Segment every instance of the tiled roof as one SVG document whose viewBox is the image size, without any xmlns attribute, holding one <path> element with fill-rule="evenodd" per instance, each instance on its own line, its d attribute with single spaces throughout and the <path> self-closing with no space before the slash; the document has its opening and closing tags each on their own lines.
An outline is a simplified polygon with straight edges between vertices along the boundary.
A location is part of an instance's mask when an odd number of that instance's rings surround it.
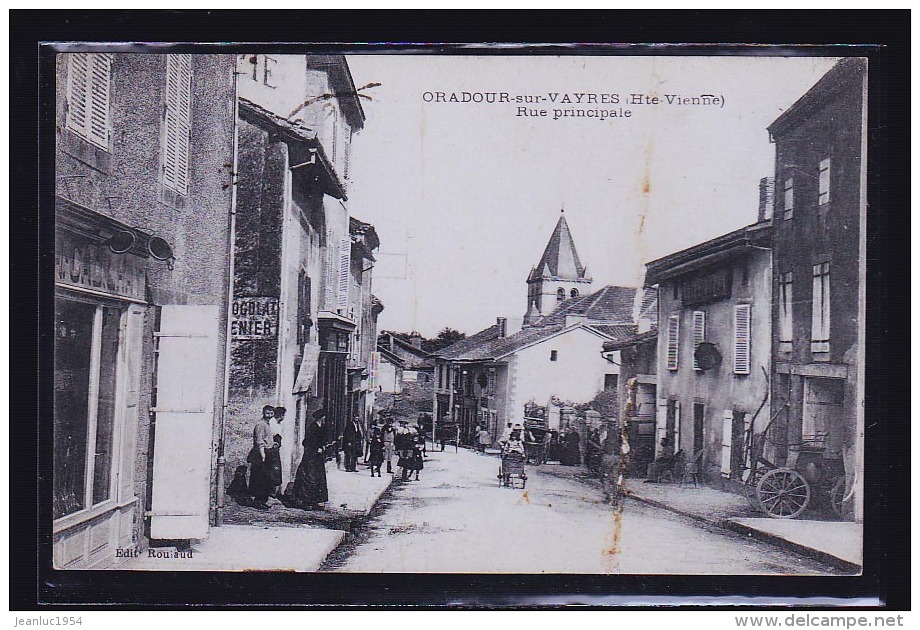
<svg viewBox="0 0 920 630">
<path fill-rule="evenodd" d="M 578 315 L 586 317 L 588 323 L 633 323 L 633 307 L 637 289 L 633 287 L 620 287 L 611 285 L 603 288 L 591 294 L 570 299 L 563 302 L 547 316 L 536 322 L 537 326 L 551 325 L 564 323 L 566 315 Z"/>
<path fill-rule="evenodd" d="M 568 300 L 549 315 L 532 326 L 523 328 L 515 334 L 502 338 L 498 336 L 498 324 L 492 326 L 439 352 L 437 356 L 445 359 L 477 361 L 504 357 L 520 349 L 555 335 L 566 329 L 566 314 L 585 316 L 585 321 L 581 323 L 588 329 L 615 340 L 627 337 L 635 333 L 635 326 L 632 321 L 633 302 L 636 294 L 636 288 L 608 286 L 593 294 Z"/>
<path fill-rule="evenodd" d="M 466 353 L 480 345 L 487 342 L 498 338 L 499 334 L 499 327 L 497 323 L 491 326 L 434 353 L 434 356 L 446 359 L 457 359 L 464 358 Z"/>
</svg>

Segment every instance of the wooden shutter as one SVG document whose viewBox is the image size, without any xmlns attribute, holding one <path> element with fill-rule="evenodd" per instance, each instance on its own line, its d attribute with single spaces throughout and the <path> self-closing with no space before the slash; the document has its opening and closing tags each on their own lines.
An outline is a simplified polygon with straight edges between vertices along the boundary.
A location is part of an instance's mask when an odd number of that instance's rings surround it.
<svg viewBox="0 0 920 630">
<path fill-rule="evenodd" d="M 123 317 L 123 357 L 122 386 L 124 393 L 124 420 L 120 443 L 120 471 L 118 497 L 119 501 L 125 501 L 134 496 L 134 484 L 136 431 L 139 420 L 139 401 L 145 310 L 142 306 L 131 305 Z"/>
<path fill-rule="evenodd" d="M 725 410 L 723 415 L 721 461 L 721 465 L 720 472 L 723 477 L 727 478 L 731 477 L 732 430 L 733 426 L 734 414 L 732 410 Z"/>
<path fill-rule="evenodd" d="M 661 455 L 660 451 L 662 439 L 667 435 L 667 399 L 658 399 L 656 405 L 656 431 L 655 448 L 656 456 Z"/>
<path fill-rule="evenodd" d="M 830 199 L 830 168 L 831 162 L 829 158 L 828 159 L 822 160 L 819 165 L 819 206 L 827 204 Z"/>
<path fill-rule="evenodd" d="M 207 537 L 209 529 L 210 475 L 216 387 L 219 371 L 217 338 L 219 327 L 217 306 L 166 305 L 162 307 L 160 332 L 156 333 L 158 344 L 154 445 L 151 533 L 152 539 L 202 539 Z"/>
<path fill-rule="evenodd" d="M 341 310 L 342 315 L 348 316 L 348 307 L 349 287 L 351 278 L 350 269 L 351 260 L 350 256 L 351 250 L 351 242 L 350 238 L 343 238 L 340 243 L 338 277 L 337 302 L 337 308 Z"/>
<path fill-rule="evenodd" d="M 679 366 L 679 338 L 680 314 L 672 314 L 668 317 L 667 340 L 667 369 L 672 370 L 677 370 Z"/>
<path fill-rule="evenodd" d="M 693 346 L 694 350 L 693 361 L 693 370 L 700 370 L 696 356 L 696 351 L 699 346 L 705 339 L 705 329 L 706 313 L 702 311 L 693 311 Z"/>
<path fill-rule="evenodd" d="M 681 437 L 681 404 L 679 400 L 674 400 L 674 412 L 673 449 L 675 454 L 680 449 Z"/>
<path fill-rule="evenodd" d="M 751 331 L 750 326 L 751 306 L 747 304 L 740 304 L 735 306 L 734 311 L 734 359 L 733 361 L 734 373 L 739 374 L 750 374 L 750 339 Z"/>
<path fill-rule="evenodd" d="M 100 53 L 71 53 L 67 56 L 69 60 L 67 94 L 67 128 L 88 141 L 106 150 L 109 146 L 110 118 L 110 91 L 112 55 Z"/>
<path fill-rule="evenodd" d="M 181 194 L 187 193 L 188 187 L 189 153 L 191 123 L 190 116 L 191 86 L 191 54 L 168 54 L 166 58 L 166 93 L 164 113 L 164 155 L 163 160 L 164 182 L 169 188 Z"/>
</svg>

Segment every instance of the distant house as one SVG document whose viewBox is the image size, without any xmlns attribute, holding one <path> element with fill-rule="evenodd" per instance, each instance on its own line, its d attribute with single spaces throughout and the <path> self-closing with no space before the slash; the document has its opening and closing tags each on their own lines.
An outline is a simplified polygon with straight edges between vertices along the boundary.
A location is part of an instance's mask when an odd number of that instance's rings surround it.
<svg viewBox="0 0 920 630">
<path fill-rule="evenodd" d="M 384 350 L 400 360 L 402 371 L 402 382 L 412 382 L 431 383 L 434 367 L 434 359 L 432 355 L 421 348 L 422 338 L 419 333 L 414 332 L 410 334 L 410 340 L 406 341 L 391 333 L 384 333 L 379 336 L 377 344 L 378 350 Z"/>
<path fill-rule="evenodd" d="M 404 373 L 406 364 L 402 359 L 383 347 L 378 346 L 378 360 L 376 368 L 376 377 L 375 382 L 378 392 L 382 393 L 397 394 L 402 393 L 404 380 Z"/>
</svg>

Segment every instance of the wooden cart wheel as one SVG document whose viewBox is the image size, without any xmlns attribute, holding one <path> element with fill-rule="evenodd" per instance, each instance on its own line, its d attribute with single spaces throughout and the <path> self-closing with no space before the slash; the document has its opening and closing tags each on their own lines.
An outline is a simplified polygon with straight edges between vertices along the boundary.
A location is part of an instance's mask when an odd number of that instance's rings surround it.
<svg viewBox="0 0 920 630">
<path fill-rule="evenodd" d="M 832 510 L 837 517 L 844 518 L 844 498 L 846 495 L 846 481 L 844 477 L 840 477 L 835 483 L 830 491 L 830 502 Z"/>
<path fill-rule="evenodd" d="M 796 518 L 804 512 L 808 505 L 811 494 L 809 485 L 803 476 L 796 471 L 788 468 L 779 468 L 767 472 L 759 481 L 757 485 L 757 496 L 760 509 L 766 514 L 774 518 Z"/>
</svg>

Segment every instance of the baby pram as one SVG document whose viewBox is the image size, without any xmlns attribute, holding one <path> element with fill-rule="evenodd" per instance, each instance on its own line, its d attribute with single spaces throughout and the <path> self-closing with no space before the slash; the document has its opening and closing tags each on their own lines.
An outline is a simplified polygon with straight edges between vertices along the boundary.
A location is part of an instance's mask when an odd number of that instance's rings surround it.
<svg viewBox="0 0 920 630">
<path fill-rule="evenodd" d="M 526 485 L 527 476 L 525 472 L 525 455 L 518 451 L 506 451 L 502 456 L 498 477 L 500 486 L 507 487 L 515 487 L 515 481 L 520 480 L 522 490 Z"/>
</svg>

